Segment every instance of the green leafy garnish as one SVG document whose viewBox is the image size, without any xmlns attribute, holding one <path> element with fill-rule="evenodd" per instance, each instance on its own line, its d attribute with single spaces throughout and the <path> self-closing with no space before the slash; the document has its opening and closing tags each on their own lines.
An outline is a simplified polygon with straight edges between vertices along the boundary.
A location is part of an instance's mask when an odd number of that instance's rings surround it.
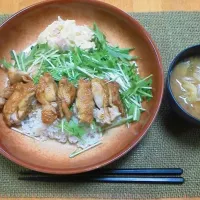
<svg viewBox="0 0 200 200">
<path fill-rule="evenodd" d="M 131 123 L 133 120 L 134 116 L 130 116 L 126 118 L 123 118 L 119 121 L 117 121 L 115 122 L 110 125 L 103 127 L 102 131 L 103 130 L 104 131 L 117 127 L 127 123 Z"/>
<path fill-rule="evenodd" d="M 81 138 L 84 134 L 88 133 L 89 128 L 90 129 L 94 131 L 92 132 L 102 132 L 102 130 L 100 126 L 94 121 L 90 124 L 92 125 L 82 124 L 77 121 L 79 119 L 73 120 L 72 118 L 69 122 L 67 121 L 65 120 L 67 119 L 62 119 L 58 126 L 62 131 L 62 132 L 66 132 L 71 136 L 75 136 Z"/>
<path fill-rule="evenodd" d="M 15 67 L 22 71 L 26 71 L 32 74 L 33 82 L 37 84 L 41 75 L 47 72 L 51 74 L 55 81 L 59 81 L 63 76 L 68 78 L 73 84 L 77 85 L 78 80 L 81 78 L 88 78 L 90 79 L 96 77 L 101 79 L 105 79 L 109 81 L 115 81 L 119 83 L 120 87 L 120 93 L 126 112 L 128 121 L 138 121 L 140 117 L 141 112 L 145 110 L 142 106 L 142 102 L 145 100 L 150 100 L 152 97 L 152 75 L 143 78 L 139 75 L 135 60 L 139 59 L 129 53 L 134 49 L 132 48 L 120 48 L 116 46 L 112 46 L 106 41 L 106 37 L 99 29 L 95 23 L 93 27 L 94 35 L 93 40 L 95 43 L 96 49 L 84 50 L 76 47 L 63 51 L 49 47 L 47 44 L 38 44 L 32 47 L 29 53 L 22 52 L 18 54 L 14 51 L 11 51 L 11 57 L 14 61 L 14 67 Z M 84 128 L 76 125 L 71 122 L 65 122 L 64 126 L 71 134 L 81 136 L 84 132 Z M 8 68 L 12 66 L 11 64 L 5 61 L 5 59 L 0 62 L 4 67 Z M 36 67 L 36 72 L 32 73 Z"/>
<path fill-rule="evenodd" d="M 84 152 L 99 145 L 103 143 L 100 141 L 95 143 L 94 144 L 87 147 L 83 149 L 78 149 L 74 151 L 74 152 L 70 154 L 69 158 L 72 158 L 78 155 L 79 155 Z"/>
<path fill-rule="evenodd" d="M 0 61 L 0 65 L 2 65 L 6 68 L 8 69 L 12 67 L 13 65 L 9 62 L 7 62 L 5 58 L 1 60 Z"/>
<path fill-rule="evenodd" d="M 77 123 L 72 120 L 71 119 L 68 123 L 65 119 L 64 121 L 62 120 L 60 124 L 57 126 L 61 129 L 64 129 L 62 130 L 66 132 L 71 136 L 75 136 L 81 138 L 86 132 L 87 134 L 87 130 L 89 128 L 85 125 L 78 123 Z"/>
</svg>

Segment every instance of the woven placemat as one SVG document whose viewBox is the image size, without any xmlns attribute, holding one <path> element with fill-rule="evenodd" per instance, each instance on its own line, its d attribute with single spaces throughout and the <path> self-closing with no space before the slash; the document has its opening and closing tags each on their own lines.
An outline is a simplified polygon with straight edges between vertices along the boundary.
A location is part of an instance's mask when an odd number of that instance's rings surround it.
<svg viewBox="0 0 200 200">
<path fill-rule="evenodd" d="M 1 156 L 0 159 L 0 196 L 15 197 L 83 197 L 87 198 L 91 197 L 102 198 L 153 198 L 176 197 L 189 197 L 200 196 L 200 184 L 199 180 L 200 174 L 200 131 L 199 129 L 189 125 L 173 114 L 168 105 L 166 98 L 164 97 L 161 108 L 157 117 L 147 134 L 140 144 L 125 156 L 109 166 L 113 167 L 126 168 L 136 167 L 140 168 L 149 167 L 179 167 L 184 169 L 185 184 L 181 185 L 161 185 L 139 184 L 115 184 L 93 183 L 52 183 L 30 182 L 17 181 L 18 173 L 22 168 L 9 161 Z M 200 13 L 172 12 L 164 13 L 150 13 L 130 14 L 141 22 L 157 44 L 161 54 L 165 71 L 167 71 L 169 63 L 178 52 L 191 45 L 200 43 Z M 6 19 L 7 16 L 0 16 L 0 22 Z"/>
</svg>

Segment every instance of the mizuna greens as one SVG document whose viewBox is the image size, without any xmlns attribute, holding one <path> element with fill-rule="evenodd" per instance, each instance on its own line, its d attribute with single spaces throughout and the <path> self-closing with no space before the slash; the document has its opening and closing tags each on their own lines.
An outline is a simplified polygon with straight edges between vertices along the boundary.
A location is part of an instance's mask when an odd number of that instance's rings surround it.
<svg viewBox="0 0 200 200">
<path fill-rule="evenodd" d="M 30 51 L 27 54 L 26 52 L 16 53 L 13 49 L 11 52 L 11 58 L 14 62 L 8 62 L 4 59 L 0 61 L 3 66 L 7 68 L 14 67 L 22 71 L 30 73 L 32 76 L 34 83 L 38 83 L 40 76 L 45 72 L 49 72 L 56 81 L 59 81 L 63 76 L 67 77 L 75 86 L 80 78 L 88 78 L 90 79 L 96 77 L 110 81 L 117 81 L 120 85 L 120 92 L 121 98 L 125 107 L 127 116 L 106 129 L 114 127 L 125 123 L 139 120 L 141 112 L 145 110 L 142 106 L 142 100 L 150 100 L 152 97 L 152 75 L 142 78 L 138 72 L 138 68 L 135 61 L 139 58 L 138 57 L 130 55 L 132 48 L 120 48 L 117 46 L 112 46 L 106 41 L 106 37 L 99 29 L 95 23 L 93 29 L 94 35 L 93 40 L 96 46 L 96 49 L 84 50 L 77 47 L 71 48 L 70 50 L 64 51 L 50 47 L 46 44 L 37 44 L 31 47 Z M 84 134 L 84 127 L 78 127 L 73 122 L 67 123 L 66 119 L 60 127 L 65 129 L 73 135 Z"/>
</svg>

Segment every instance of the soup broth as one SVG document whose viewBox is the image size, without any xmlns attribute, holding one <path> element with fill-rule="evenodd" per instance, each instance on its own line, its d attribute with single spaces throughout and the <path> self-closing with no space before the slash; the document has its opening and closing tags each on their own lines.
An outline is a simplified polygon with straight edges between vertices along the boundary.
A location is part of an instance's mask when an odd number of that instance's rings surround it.
<svg viewBox="0 0 200 200">
<path fill-rule="evenodd" d="M 185 110 L 193 116 L 199 119 L 200 119 L 200 57 L 191 57 L 181 62 L 175 66 L 172 72 L 170 80 L 171 88 L 174 96 L 176 100 L 182 107 Z"/>
</svg>

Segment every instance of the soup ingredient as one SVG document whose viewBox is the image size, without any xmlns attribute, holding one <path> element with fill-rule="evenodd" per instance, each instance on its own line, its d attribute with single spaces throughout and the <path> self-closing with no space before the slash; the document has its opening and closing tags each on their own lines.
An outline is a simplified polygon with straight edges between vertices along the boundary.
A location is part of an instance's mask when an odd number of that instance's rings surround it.
<svg viewBox="0 0 200 200">
<path fill-rule="evenodd" d="M 95 78 L 91 80 L 92 84 L 92 91 L 94 98 L 95 103 L 97 106 L 97 107 L 94 111 L 94 116 L 97 122 L 99 122 L 103 124 L 110 124 L 111 122 L 111 120 L 108 108 L 109 104 L 109 93 L 107 85 L 105 80 L 97 79 L 99 78 Z"/>
<path fill-rule="evenodd" d="M 93 111 L 94 107 L 93 96 L 91 86 L 91 81 L 87 80 L 80 79 L 78 82 L 78 88 L 76 102 L 76 106 L 78 115 L 78 119 L 79 117 L 81 123 L 86 123 L 91 124 L 93 120 Z"/>
<path fill-rule="evenodd" d="M 42 104 L 42 121 L 46 124 L 50 124 L 54 122 L 57 118 L 57 112 L 55 106 L 53 106 L 54 104 L 57 105 L 56 103 L 57 97 L 57 86 L 51 75 L 49 73 L 45 73 L 44 75 L 40 77 L 39 84 L 37 85 L 36 96 L 37 100 Z"/>
<path fill-rule="evenodd" d="M 60 50 L 68 50 L 72 47 L 79 47 L 82 49 L 88 49 L 95 48 L 95 44 L 92 40 L 94 35 L 93 31 L 89 29 L 90 28 L 85 25 L 77 25 L 75 20 L 67 20 L 65 21 L 58 17 L 58 20 L 49 25 L 39 36 L 38 39 L 38 43 L 41 44 L 45 44 L 47 43 L 50 47 L 62 49 Z"/>
<path fill-rule="evenodd" d="M 62 118 L 64 114 L 68 122 L 71 119 L 72 115 L 72 113 L 69 108 L 73 103 L 75 99 L 76 95 L 76 89 L 73 84 L 70 83 L 66 78 L 62 78 L 59 82 L 58 91 L 58 101 L 60 116 Z"/>
<path fill-rule="evenodd" d="M 14 125 L 19 125 L 22 120 L 24 120 L 30 111 L 31 107 L 31 104 L 34 98 L 35 92 L 35 87 L 32 81 L 27 83 L 17 83 L 17 84 L 13 93 L 7 101 L 4 106 L 3 110 L 3 114 L 5 121 L 9 126 Z"/>
<path fill-rule="evenodd" d="M 174 69 L 172 72 L 170 80 L 170 84 L 172 89 L 173 94 L 180 105 L 189 113 L 195 117 L 200 119 L 200 57 L 190 57 L 184 61 L 179 63 Z"/>
<path fill-rule="evenodd" d="M 185 91 L 184 95 L 187 99 L 188 101 L 192 103 L 193 102 L 197 101 L 197 87 L 192 83 L 188 81 L 184 80 L 182 82 L 182 87 L 183 87 Z"/>
</svg>

